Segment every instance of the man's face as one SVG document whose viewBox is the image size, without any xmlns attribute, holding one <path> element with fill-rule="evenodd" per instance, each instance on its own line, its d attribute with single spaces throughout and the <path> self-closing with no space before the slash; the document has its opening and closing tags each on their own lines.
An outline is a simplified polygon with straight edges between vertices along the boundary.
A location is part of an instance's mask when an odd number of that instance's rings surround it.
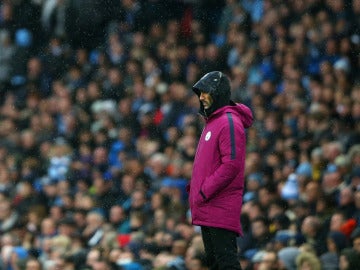
<svg viewBox="0 0 360 270">
<path fill-rule="evenodd" d="M 205 109 L 209 109 L 213 103 L 213 100 L 210 94 L 209 93 L 201 92 L 199 97 L 200 101 L 203 105 Z"/>
</svg>

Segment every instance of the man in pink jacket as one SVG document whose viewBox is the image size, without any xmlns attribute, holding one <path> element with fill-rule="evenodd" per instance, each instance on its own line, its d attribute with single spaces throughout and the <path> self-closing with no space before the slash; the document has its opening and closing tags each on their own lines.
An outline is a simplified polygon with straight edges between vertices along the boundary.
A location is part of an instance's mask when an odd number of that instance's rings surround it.
<svg viewBox="0 0 360 270">
<path fill-rule="evenodd" d="M 207 259 L 210 269 L 241 269 L 237 255 L 236 237 L 242 234 L 240 218 L 244 185 L 244 170 L 246 150 L 246 138 L 245 129 L 251 126 L 253 119 L 251 110 L 243 104 L 236 104 L 230 100 L 230 81 L 226 75 L 218 71 L 206 73 L 193 87 L 193 91 L 198 95 L 200 103 L 200 114 L 205 118 L 205 126 L 199 140 L 194 162 L 191 181 L 188 187 L 190 208 L 193 225 L 200 225 Z"/>
</svg>

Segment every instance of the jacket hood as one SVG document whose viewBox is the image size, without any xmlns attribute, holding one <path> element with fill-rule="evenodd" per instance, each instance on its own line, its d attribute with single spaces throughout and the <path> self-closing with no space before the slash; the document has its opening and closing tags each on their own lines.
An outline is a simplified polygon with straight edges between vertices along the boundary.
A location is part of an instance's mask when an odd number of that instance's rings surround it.
<svg viewBox="0 0 360 270">
<path fill-rule="evenodd" d="M 240 103 L 235 103 L 231 101 L 230 100 L 230 104 L 219 109 L 211 115 L 208 119 L 208 121 L 209 121 L 214 118 L 218 115 L 220 115 L 223 113 L 231 112 L 231 113 L 235 114 L 240 118 L 244 128 L 249 128 L 253 123 L 253 115 L 251 109 L 245 105 Z"/>
<path fill-rule="evenodd" d="M 205 110 L 203 105 L 200 101 L 200 108 L 199 112 L 203 115 L 208 116 L 212 113 L 218 109 L 222 107 L 230 104 L 231 89 L 230 85 L 230 81 L 228 77 L 223 73 L 219 71 L 213 71 L 206 74 L 197 82 L 196 82 L 192 88 L 195 93 L 196 93 L 199 98 L 201 92 L 209 93 L 213 100 L 213 104 L 210 108 Z"/>
</svg>

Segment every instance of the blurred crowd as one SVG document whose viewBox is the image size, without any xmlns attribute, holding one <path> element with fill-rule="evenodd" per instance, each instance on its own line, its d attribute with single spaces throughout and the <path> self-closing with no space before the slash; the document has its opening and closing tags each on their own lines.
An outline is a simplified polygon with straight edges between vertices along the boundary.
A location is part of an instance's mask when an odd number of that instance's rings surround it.
<svg viewBox="0 0 360 270">
<path fill-rule="evenodd" d="M 186 184 L 190 181 L 194 154 L 203 123 L 198 114 L 198 97 L 192 93 L 191 87 L 206 71 L 221 70 L 232 79 L 232 99 L 250 106 L 256 119 L 255 125 L 248 130 L 244 199 L 241 218 L 244 235 L 238 238 L 239 260 L 243 269 L 276 270 L 310 269 L 315 270 L 360 270 L 360 0 L 225 0 L 1 0 L 0 8 L 0 270 L 146 270 L 151 269 L 206 270 L 203 247 L 199 228 L 191 225 L 191 215 L 187 202 Z"/>
</svg>

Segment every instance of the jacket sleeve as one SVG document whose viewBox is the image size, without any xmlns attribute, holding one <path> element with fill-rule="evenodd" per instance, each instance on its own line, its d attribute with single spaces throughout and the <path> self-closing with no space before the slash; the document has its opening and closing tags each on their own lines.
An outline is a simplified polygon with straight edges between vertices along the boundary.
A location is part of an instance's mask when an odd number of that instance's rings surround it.
<svg viewBox="0 0 360 270">
<path fill-rule="evenodd" d="M 219 139 L 218 144 L 220 156 L 220 165 L 214 172 L 214 173 L 205 179 L 201 188 L 202 197 L 206 200 L 210 199 L 220 192 L 226 187 L 235 179 L 237 179 L 238 175 L 244 170 L 245 152 L 246 145 L 245 138 L 245 133 L 244 128 L 239 126 L 235 127 L 230 125 L 226 125 L 222 130 L 219 135 Z"/>
</svg>

